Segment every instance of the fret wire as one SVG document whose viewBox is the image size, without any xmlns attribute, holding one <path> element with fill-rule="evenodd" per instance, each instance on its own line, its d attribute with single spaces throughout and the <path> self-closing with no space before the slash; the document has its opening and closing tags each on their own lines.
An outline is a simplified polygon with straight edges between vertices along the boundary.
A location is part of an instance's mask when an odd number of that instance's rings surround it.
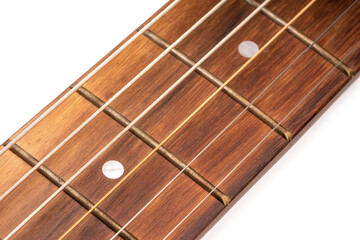
<svg viewBox="0 0 360 240">
<path fill-rule="evenodd" d="M 0 197 L 0 202 L 7 196 L 18 186 L 24 181 L 41 165 L 45 162 L 71 139 L 79 132 L 91 121 L 94 119 L 108 106 L 119 96 L 126 90 L 131 86 L 142 76 L 153 66 L 163 58 L 166 54 L 170 52 L 170 50 L 178 44 L 194 30 L 224 4 L 229 0 L 222 0 L 206 14 L 191 27 L 181 36 L 168 48 L 165 50 L 139 73 L 114 95 L 101 107 L 96 111 L 85 121 L 72 132 L 51 151 L 35 166 L 24 175 L 9 189 Z M 78 89 L 80 87 L 74 87 L 71 91 L 74 89 Z M 170 92 L 169 90 L 166 94 Z"/>
<path fill-rule="evenodd" d="M 167 92 L 170 91 L 183 81 L 189 74 L 193 71 L 204 61 L 223 44 L 229 39 L 241 28 L 260 11 L 262 7 L 263 7 L 272 0 L 266 0 L 245 19 L 234 29 L 227 35 L 200 60 L 191 68 L 175 83 L 166 91 L 165 91 L 163 95 Z M 97 202 L 94 206 L 95 207 L 99 205 L 118 187 L 133 173 L 154 153 L 164 144 L 164 141 L 155 148 L 149 154 L 115 185 L 112 189 Z M 104 148 L 105 149 L 107 148 L 121 136 L 123 132 L 127 130 L 131 127 L 144 115 L 154 106 L 156 105 L 158 100 L 162 98 L 162 95 L 155 101 L 127 127 Z M 90 214 L 93 209 L 91 209 L 81 217 L 68 231 L 64 233 L 60 240 L 64 239 L 66 236 L 68 234 Z M 98 153 L 101 154 L 102 150 Z M 179 129 L 178 127 L 176 131 Z"/>
<path fill-rule="evenodd" d="M 23 226 L 44 207 L 54 198 L 70 183 L 89 166 L 104 152 L 116 141 L 128 130 L 149 111 L 169 93 L 186 78 L 184 74 L 182 79 L 180 79 L 168 89 L 141 114 L 103 148 L 84 165 L 65 183 L 47 199 L 34 211 L 15 228 L 4 240 L 8 239 L 13 235 Z M 128 87 L 138 79 L 135 79 L 144 73 L 161 58 L 180 42 L 180 39 L 185 38 L 193 30 L 203 22 L 209 17 L 224 4 L 229 0 L 222 0 L 216 5 L 206 14 L 199 20 L 187 31 L 176 41 L 173 43 L 171 47 L 166 50 L 161 54 L 141 72 L 126 85 L 100 108 L 86 121 L 79 127 L 84 127 L 91 119 L 101 112 L 118 96 Z M 43 163 L 48 159 L 45 157 L 22 178 L 22 182 Z M 64 141 L 68 141 L 72 136 L 76 134 L 76 130 L 68 136 Z M 51 152 L 47 156 L 56 152 L 59 147 L 61 143 Z M 90 213 L 98 205 L 95 205 L 91 210 Z M 13 189 L 21 183 L 20 181 L 16 186 L 11 188 Z M 190 69 L 189 71 L 185 74 L 190 74 Z M 258 12 L 257 9 L 252 12 Z"/>
<path fill-rule="evenodd" d="M 102 109 L 100 109 L 94 113 L 84 122 L 69 135 L 60 143 L 37 164 L 24 175 L 4 193 L 0 197 L 0 202 L 7 196 L 18 186 L 30 176 L 39 166 L 45 162 L 74 136 L 82 129 L 91 121 L 108 105 L 117 97 L 131 85 L 137 80 L 133 81 L 136 78 L 134 78 L 109 100 Z M 59 102 L 62 98 L 64 102 L 65 96 L 69 96 L 79 88 L 89 79 L 104 66 L 114 58 L 124 49 L 131 43 L 139 36 L 138 32 L 121 47 L 112 54 L 103 62 L 98 66 L 88 75 L 79 83 L 75 85 L 72 89 L 59 100 Z M 0 150 L 0 155 L 7 150 L 14 144 L 24 135 L 29 131 L 41 120 L 54 109 L 57 105 L 55 103 L 36 120 L 31 124 L 21 133 L 10 142 L 7 146 Z M 181 0 L 176 0 L 163 11 L 159 15 L 146 25 L 147 28 L 151 27 L 154 23 L 179 2 Z M 166 52 L 167 50 L 163 51 Z M 139 76 L 140 74 L 136 75 Z"/>
<path fill-rule="evenodd" d="M 111 54 L 101 63 L 86 75 L 73 89 L 68 92 L 63 96 L 36 119 L 30 124 L 22 131 L 5 147 L 0 150 L 0 157 L 13 145 L 19 140 L 34 127 L 43 119 L 49 114 L 58 106 L 74 93 L 78 88 L 84 84 L 101 69 L 121 52 L 142 34 L 146 30 L 148 29 L 154 24 L 165 14 L 178 4 L 181 0 L 176 0 L 172 3 L 161 12 L 155 18 L 145 25 L 143 29 L 135 34 L 119 48 Z M 0 201 L 4 198 L 0 197 Z"/>
<path fill-rule="evenodd" d="M 219 187 L 240 165 L 262 144 L 271 134 L 275 129 L 273 128 L 245 157 L 220 181 L 214 189 Z M 313 89 L 309 91 L 307 95 L 278 123 L 280 124 L 284 121 L 285 121 L 288 116 L 297 109 L 297 107 L 301 105 L 301 103 L 323 83 L 327 78 L 327 77 L 339 66 L 335 65 Z M 167 234 L 163 240 L 167 239 L 191 214 L 208 198 L 211 193 L 208 193 L 187 215 Z M 360 40 L 344 57 L 338 64 L 339 64 L 345 60 L 359 45 L 360 47 Z"/>
<path fill-rule="evenodd" d="M 138 211 L 136 215 L 125 224 L 123 228 L 124 228 L 130 224 L 135 218 L 163 192 L 171 183 L 177 179 L 184 170 L 188 167 L 209 147 L 242 115 L 250 106 L 254 104 L 257 99 L 261 97 L 267 90 L 268 89 L 288 70 L 313 46 L 310 45 L 282 72 L 281 72 L 279 76 L 275 78 L 273 82 L 264 90 L 244 109 L 217 135 L 192 159 L 184 169 L 180 172 L 165 186 L 139 211 Z M 320 34 L 312 44 L 314 44 L 336 23 L 359 1 L 357 0 L 352 4 L 338 17 Z M 276 130 L 278 126 L 282 126 L 280 121 L 277 125 L 277 126 L 273 127 L 272 131 Z M 120 229 L 117 233 L 117 234 L 123 230 Z M 115 235 L 110 239 L 112 240 L 113 238 L 117 236 Z M 338 64 L 342 64 L 340 60 Z M 216 186 L 215 189 L 217 188 Z"/>
</svg>

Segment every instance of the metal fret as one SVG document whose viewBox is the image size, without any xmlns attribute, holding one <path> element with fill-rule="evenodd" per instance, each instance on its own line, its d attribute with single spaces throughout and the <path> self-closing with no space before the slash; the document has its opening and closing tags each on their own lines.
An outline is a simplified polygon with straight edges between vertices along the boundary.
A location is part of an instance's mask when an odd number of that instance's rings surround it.
<svg viewBox="0 0 360 240">
<path fill-rule="evenodd" d="M 248 107 L 248 111 L 253 114 L 271 128 L 275 128 L 275 131 L 283 137 L 288 141 L 292 141 L 292 133 L 285 128 L 281 125 L 278 126 L 278 122 L 264 112 L 239 93 L 228 85 L 221 90 L 245 108 Z M 200 66 L 194 70 L 199 74 L 217 87 L 220 87 L 224 82 L 216 76 L 204 68 Z M 176 48 L 171 49 L 171 54 L 190 67 L 195 66 L 196 62 L 184 53 Z M 163 48 L 167 48 L 171 45 L 167 41 L 162 38 L 155 33 L 147 29 L 143 34 Z"/>
<path fill-rule="evenodd" d="M 74 188 L 69 185 L 65 187 L 63 191 L 67 194 L 87 210 L 91 209 L 95 205 L 91 201 Z M 105 224 L 112 230 L 117 233 L 123 227 L 119 224 L 104 211 L 97 207 L 91 213 Z M 36 170 L 41 174 L 49 180 L 58 187 L 62 186 L 66 182 L 62 178 L 48 168 L 44 165 L 42 165 Z M 32 167 L 36 165 L 39 161 L 29 153 L 19 146 L 20 145 L 15 144 L 9 149 L 14 153 L 22 159 Z M 136 240 L 138 239 L 125 229 L 118 234 L 125 240 Z M 6 146 L 10 141 L 9 139 L 2 145 Z"/>
<path fill-rule="evenodd" d="M 186 164 L 186 163 L 165 147 L 161 146 L 157 151 L 157 152 L 171 163 L 180 170 L 185 169 L 184 173 L 198 184 L 207 191 L 210 192 L 217 199 L 225 205 L 227 205 L 230 203 L 231 199 L 220 190 L 218 189 L 212 190 L 216 187 L 212 184 L 197 172 Z M 156 140 L 140 128 L 135 125 L 128 130 L 132 133 L 153 149 L 154 149 L 160 144 Z M 105 113 L 116 121 L 123 126 L 126 127 L 131 123 L 131 121 L 111 107 L 107 106 L 104 110 L 104 114 Z M 85 88 L 81 87 L 76 91 L 83 97 L 96 106 L 100 108 L 105 102 L 99 98 L 94 94 Z"/>
<path fill-rule="evenodd" d="M 308 37 L 306 35 L 296 28 L 290 25 L 287 29 L 287 31 L 293 35 L 295 37 L 306 45 L 309 46 L 317 53 L 326 60 L 335 66 L 349 77 L 351 78 L 355 75 L 355 71 L 344 63 L 342 62 L 336 57 L 328 51 L 325 49 Z M 287 23 L 284 19 L 267 8 L 265 6 L 261 11 L 262 13 L 277 24 L 282 27 L 286 25 Z M 258 1 L 254 0 L 243 0 L 246 2 L 250 5 L 256 8 L 261 4 Z"/>
</svg>

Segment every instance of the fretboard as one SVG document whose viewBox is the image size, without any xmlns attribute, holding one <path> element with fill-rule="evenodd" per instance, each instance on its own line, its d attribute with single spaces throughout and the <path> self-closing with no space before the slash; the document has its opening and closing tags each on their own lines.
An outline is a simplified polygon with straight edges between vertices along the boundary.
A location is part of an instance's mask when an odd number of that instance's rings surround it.
<svg viewBox="0 0 360 240">
<path fill-rule="evenodd" d="M 359 69 L 360 55 L 360 3 L 350 0 L 346 1 L 318 0 L 287 1 L 283 0 L 266 2 L 253 0 L 205 1 L 182 0 L 169 2 L 60 95 L 27 124 L 7 140 L 0 149 L 1 182 L 0 191 L 0 238 L 5 239 L 141 239 L 194 239 L 250 186 L 253 180 L 279 157 L 301 133 L 311 121 L 349 82 Z M 106 165 L 111 159 L 121 164 L 123 172 L 116 168 L 106 172 Z"/>
</svg>

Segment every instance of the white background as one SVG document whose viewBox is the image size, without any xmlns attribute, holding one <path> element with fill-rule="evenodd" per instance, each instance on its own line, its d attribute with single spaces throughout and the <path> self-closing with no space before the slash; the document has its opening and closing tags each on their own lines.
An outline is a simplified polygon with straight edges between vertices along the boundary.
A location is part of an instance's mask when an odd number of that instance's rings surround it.
<svg viewBox="0 0 360 240">
<path fill-rule="evenodd" d="M 208 240 L 223 239 L 287 239 L 360 239 L 360 162 L 359 152 L 360 82 L 356 81 L 338 100 L 274 167 L 232 208 L 204 238 Z M 8 1 L 0 0 L 0 100 L 1 104 L 0 127 L 0 143 L 4 141 L 104 55 L 133 30 L 163 5 L 167 1 L 159 0 L 105 1 L 62 0 L 64 1 L 16 0 Z"/>
</svg>

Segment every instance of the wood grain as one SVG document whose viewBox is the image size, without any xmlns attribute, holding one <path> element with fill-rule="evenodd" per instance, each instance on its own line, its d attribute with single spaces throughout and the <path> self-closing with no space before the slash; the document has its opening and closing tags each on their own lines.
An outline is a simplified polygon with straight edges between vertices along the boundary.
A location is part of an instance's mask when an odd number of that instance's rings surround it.
<svg viewBox="0 0 360 240">
<path fill-rule="evenodd" d="M 271 129 L 249 112 L 245 113 L 190 166 L 216 186 L 268 133 Z M 139 239 L 162 239 L 173 228 L 206 196 L 207 192 L 183 174 L 126 228 Z M 160 155 L 156 154 L 129 179 L 122 184 L 100 207 L 123 226 L 159 191 L 180 171 Z M 255 102 L 258 106 L 277 121 L 281 120 L 334 66 L 310 50 Z M 230 97 L 221 92 L 164 146 L 169 149 L 183 160 L 188 163 L 229 123 L 244 109 Z M 163 139 L 210 95 L 217 88 L 195 72 L 189 77 L 141 120 L 137 125 L 159 142 Z M 19 141 L 19 145 L 38 159 L 43 157 L 73 130 L 98 109 L 78 94 L 74 94 Z M 100 115 L 48 160 L 45 165 L 66 180 L 124 128 L 105 114 Z M 252 101 L 307 47 L 288 33 L 283 33 L 280 38 L 229 85 Z M 164 50 L 143 35 L 93 77 L 84 86 L 103 100 L 106 101 Z M 169 54 L 112 103 L 112 107 L 131 120 L 139 114 L 190 68 Z M 107 160 L 121 160 L 127 173 L 150 152 L 151 148 L 131 133 L 127 133 L 91 166 L 73 182 L 72 186 L 93 202 L 97 201 L 117 183 L 102 176 L 101 167 Z M 230 0 L 217 12 L 181 43 L 178 48 L 193 59 L 198 60 L 253 11 L 253 7 L 240 0 Z M 224 81 L 234 73 L 247 60 L 237 53 L 237 45 L 244 40 L 255 41 L 261 48 L 281 27 L 259 13 L 238 33 L 205 62 L 202 66 Z M 65 194 L 61 193 L 15 235 L 14 239 L 56 239 L 85 213 L 85 209 Z M 4 237 L 42 202 L 55 191 L 56 187 L 36 171 L 0 204 L 0 237 Z M 289 144 L 281 136 L 274 132 L 240 166 L 219 188 L 233 199 Z M 282 124 L 296 136 L 350 80 L 337 68 Z M 197 1 L 184 0 L 150 29 L 171 43 L 215 5 L 218 1 L 211 0 Z M 319 40 L 320 44 L 340 59 L 360 40 L 359 21 L 360 4 L 359 3 Z M 294 25 L 312 39 L 320 35 L 353 1 L 324 0 L 316 3 Z M 171 235 L 171 239 L 195 239 L 225 207 L 215 197 L 210 197 Z M 4 174 L 0 175 L 0 195 L 31 168 L 14 154 L 9 151 L 0 158 L 0 166 Z M 93 216 L 89 216 L 69 235 L 68 239 L 108 239 L 115 233 Z M 281 0 L 271 2 L 267 7 L 289 21 L 308 1 L 290 1 Z M 344 61 L 356 71 L 359 67 L 360 53 L 359 47 Z"/>
</svg>

